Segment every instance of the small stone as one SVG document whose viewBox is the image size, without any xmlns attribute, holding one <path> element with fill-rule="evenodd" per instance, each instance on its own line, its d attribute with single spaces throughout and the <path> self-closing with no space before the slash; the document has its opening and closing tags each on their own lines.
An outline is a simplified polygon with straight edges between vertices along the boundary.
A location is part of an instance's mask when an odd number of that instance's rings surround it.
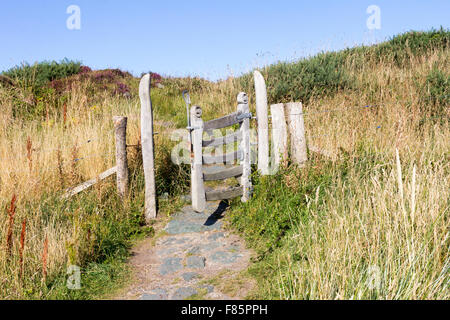
<svg viewBox="0 0 450 320">
<path fill-rule="evenodd" d="M 181 219 L 175 219 L 171 221 L 170 221 L 165 229 L 167 233 L 172 234 L 178 234 L 187 233 L 200 232 L 202 229 L 202 225 L 199 223 L 192 222 Z"/>
<path fill-rule="evenodd" d="M 210 293 L 214 291 L 214 286 L 206 284 L 202 285 L 201 286 L 200 284 L 199 289 L 206 289 L 208 294 L 209 293 Z"/>
<path fill-rule="evenodd" d="M 201 269 L 205 267 L 205 263 L 206 259 L 205 257 L 195 256 L 191 256 L 186 259 L 187 266 L 188 268 Z"/>
<path fill-rule="evenodd" d="M 214 261 L 226 264 L 230 264 L 234 262 L 238 258 L 238 254 L 229 252 L 222 251 L 218 251 L 214 253 L 213 253 L 210 258 Z"/>
<path fill-rule="evenodd" d="M 167 300 L 168 298 L 168 294 L 166 290 L 159 288 L 156 289 L 152 291 L 154 292 L 144 294 L 141 296 L 141 300 Z"/>
<path fill-rule="evenodd" d="M 177 251 L 177 249 L 175 248 L 165 248 L 157 251 L 157 255 L 161 256 L 165 256 L 170 255 Z"/>
<path fill-rule="evenodd" d="M 168 258 L 164 260 L 162 265 L 160 267 L 160 273 L 161 275 L 165 275 L 173 273 L 178 271 L 182 269 L 183 267 L 181 263 L 182 259 L 180 258 L 175 258 L 171 257 L 173 258 Z"/>
<path fill-rule="evenodd" d="M 202 250 L 209 251 L 211 251 L 219 247 L 220 245 L 219 243 L 215 242 L 211 242 L 209 243 L 203 244 L 200 246 Z"/>
<path fill-rule="evenodd" d="M 183 288 L 178 288 L 175 292 L 172 297 L 173 300 L 183 300 L 188 298 L 198 293 L 197 290 L 191 287 L 181 287 Z"/>
<path fill-rule="evenodd" d="M 181 275 L 184 280 L 186 281 L 190 281 L 196 278 L 200 277 L 200 275 L 194 272 L 189 272 L 185 273 Z"/>
<path fill-rule="evenodd" d="M 200 253 L 200 249 L 201 250 L 199 246 L 193 246 L 195 247 L 191 247 L 187 252 L 189 254 L 196 254 Z"/>
<path fill-rule="evenodd" d="M 210 234 L 212 235 L 208 236 L 208 240 L 210 240 L 214 241 L 220 238 L 222 238 L 226 235 L 222 232 L 217 232 L 219 233 Z"/>
</svg>

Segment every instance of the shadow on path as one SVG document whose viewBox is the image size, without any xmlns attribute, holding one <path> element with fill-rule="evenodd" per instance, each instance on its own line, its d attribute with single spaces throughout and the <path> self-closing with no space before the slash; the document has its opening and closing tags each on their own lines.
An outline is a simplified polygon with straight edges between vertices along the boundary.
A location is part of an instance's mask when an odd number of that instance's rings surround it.
<svg viewBox="0 0 450 320">
<path fill-rule="evenodd" d="M 229 205 L 228 201 L 224 200 L 225 201 L 221 201 L 219 205 L 215 211 L 210 215 L 204 224 L 206 226 L 210 226 L 215 224 L 216 222 L 224 217 L 223 213 L 224 213 L 229 206 Z"/>
</svg>

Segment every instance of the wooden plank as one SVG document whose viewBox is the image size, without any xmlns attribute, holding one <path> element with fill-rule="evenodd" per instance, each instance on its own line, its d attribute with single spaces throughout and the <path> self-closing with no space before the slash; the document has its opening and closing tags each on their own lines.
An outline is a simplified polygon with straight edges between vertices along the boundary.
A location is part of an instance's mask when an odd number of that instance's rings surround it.
<svg viewBox="0 0 450 320">
<path fill-rule="evenodd" d="M 285 160 L 288 156 L 287 149 L 287 128 L 284 109 L 284 104 L 279 104 L 271 105 L 272 125 L 273 154 L 273 166 L 272 170 L 275 175 L 279 167 L 281 160 Z"/>
<path fill-rule="evenodd" d="M 141 104 L 141 138 L 142 150 L 143 164 L 145 183 L 145 218 L 147 223 L 150 223 L 152 219 L 155 219 L 157 215 L 156 204 L 156 187 L 155 182 L 154 159 L 153 120 L 152 105 L 150 95 L 150 74 L 147 74 L 142 77 L 139 88 L 139 92 Z"/>
<path fill-rule="evenodd" d="M 203 156 L 203 164 L 213 164 L 228 163 L 232 163 L 242 158 L 242 152 L 243 151 L 239 150 L 231 153 L 212 156 L 206 156 L 208 155 Z"/>
<path fill-rule="evenodd" d="M 302 103 L 286 103 L 286 109 L 288 121 L 288 126 L 290 135 L 291 147 L 291 154 L 294 162 L 301 166 L 303 166 L 307 160 L 307 154 L 305 132 L 304 121 L 302 109 Z"/>
<path fill-rule="evenodd" d="M 203 179 L 202 160 L 202 147 L 203 125 L 203 121 L 201 117 L 202 113 L 202 109 L 198 106 L 192 106 L 190 112 L 190 116 L 191 126 L 194 128 L 191 133 L 193 156 L 191 159 L 191 191 L 192 205 L 193 209 L 197 212 L 202 212 L 205 210 L 206 204 L 205 192 Z"/>
<path fill-rule="evenodd" d="M 250 176 L 251 176 L 250 149 L 250 119 L 246 118 L 240 125 L 240 130 L 242 134 L 242 139 L 240 147 L 243 153 L 241 162 L 243 167 L 243 173 L 241 177 L 241 183 L 243 190 L 241 201 L 246 202 L 250 199 L 252 187 Z M 237 112 L 242 114 L 249 112 L 248 97 L 245 92 L 240 92 L 237 97 Z"/>
<path fill-rule="evenodd" d="M 269 142 L 268 135 L 269 137 L 268 122 L 268 112 L 267 91 L 265 81 L 261 73 L 257 69 L 254 73 L 254 80 L 256 100 L 256 114 L 257 118 L 258 140 L 258 169 L 262 175 L 269 175 Z"/>
<path fill-rule="evenodd" d="M 218 137 L 213 137 L 213 139 L 209 140 L 203 140 L 203 147 L 212 147 L 229 144 L 235 142 L 240 141 L 242 138 L 242 133 L 239 131 L 237 131 L 232 134 L 226 136 Z"/>
<path fill-rule="evenodd" d="M 117 166 L 111 168 L 100 174 L 95 178 L 89 180 L 75 187 L 71 188 L 67 190 L 63 197 L 65 199 L 69 198 L 85 190 L 100 181 L 103 180 L 117 172 Z"/>
<path fill-rule="evenodd" d="M 236 167 L 226 168 L 225 169 L 215 172 L 208 172 L 210 173 L 203 172 L 203 177 L 205 181 L 223 180 L 234 177 L 241 176 L 243 172 L 243 166 L 234 166 Z"/>
<path fill-rule="evenodd" d="M 237 119 L 237 112 L 236 112 L 229 115 L 216 119 L 204 122 L 204 130 L 206 131 L 208 130 L 219 129 L 231 126 L 238 123 L 242 121 Z"/>
<path fill-rule="evenodd" d="M 209 201 L 223 200 L 235 198 L 243 195 L 243 188 L 241 187 L 233 187 L 233 188 L 222 190 L 217 190 L 207 191 L 206 194 L 206 200 Z"/>
</svg>

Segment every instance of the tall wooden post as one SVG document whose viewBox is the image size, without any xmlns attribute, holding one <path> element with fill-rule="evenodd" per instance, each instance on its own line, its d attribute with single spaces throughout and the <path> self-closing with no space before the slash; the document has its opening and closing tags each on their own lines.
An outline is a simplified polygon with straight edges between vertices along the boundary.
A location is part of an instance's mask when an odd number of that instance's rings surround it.
<svg viewBox="0 0 450 320">
<path fill-rule="evenodd" d="M 156 192 L 155 181 L 154 158 L 153 124 L 153 120 L 152 105 L 150 97 L 150 74 L 145 74 L 141 80 L 139 88 L 139 91 L 141 103 L 141 138 L 143 163 L 145 182 L 145 216 L 147 223 L 156 218 L 157 214 L 156 207 Z"/>
<path fill-rule="evenodd" d="M 243 169 L 243 173 L 241 179 L 241 184 L 243 188 L 243 194 L 241 200 L 243 202 L 247 202 L 250 198 L 252 189 L 251 180 L 250 147 L 250 118 L 246 117 L 240 125 L 240 129 L 242 136 L 240 147 L 242 151 L 242 157 L 241 161 Z M 246 93 L 242 92 L 238 94 L 237 99 L 238 104 L 237 109 L 238 113 L 243 114 L 249 114 L 248 97 Z"/>
<path fill-rule="evenodd" d="M 257 69 L 254 73 L 254 80 L 256 100 L 256 114 L 257 118 L 258 140 L 258 169 L 262 175 L 269 175 L 269 151 L 268 128 L 268 109 L 267 94 L 266 85 L 263 76 Z"/>
<path fill-rule="evenodd" d="M 206 205 L 206 197 L 203 178 L 203 154 L 202 150 L 203 130 L 202 109 L 198 106 L 192 106 L 190 112 L 191 133 L 193 156 L 191 154 L 191 189 L 192 207 L 197 212 L 204 212 Z"/>
<path fill-rule="evenodd" d="M 127 122 L 127 117 L 115 116 L 113 119 L 115 131 L 116 150 L 117 178 L 117 184 L 118 194 L 123 198 L 128 195 L 129 185 L 129 176 L 127 156 L 126 136 Z"/>
<path fill-rule="evenodd" d="M 291 145 L 291 155 L 295 163 L 300 165 L 304 165 L 307 160 L 307 154 L 305 134 L 304 119 L 302 109 L 302 103 L 297 103 L 286 103 L 286 110 L 288 117 L 288 126 L 290 135 Z"/>
<path fill-rule="evenodd" d="M 279 104 L 271 105 L 272 125 L 272 142 L 273 146 L 272 165 L 273 167 L 271 168 L 274 174 L 278 169 L 281 161 L 286 159 L 288 155 L 287 150 L 287 128 L 285 115 L 284 108 L 284 104 Z"/>
</svg>

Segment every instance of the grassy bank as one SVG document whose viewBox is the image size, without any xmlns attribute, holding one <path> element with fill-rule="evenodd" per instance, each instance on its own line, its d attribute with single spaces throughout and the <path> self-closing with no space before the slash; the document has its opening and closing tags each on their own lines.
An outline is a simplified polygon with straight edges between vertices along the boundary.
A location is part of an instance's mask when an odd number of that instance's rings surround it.
<svg viewBox="0 0 450 320">
<path fill-rule="evenodd" d="M 306 113 L 305 120 L 308 145 L 325 151 L 329 158 L 310 152 L 307 167 L 299 168 L 289 164 L 275 177 L 256 178 L 255 198 L 248 204 L 235 203 L 231 223 L 248 240 L 248 244 L 257 250 L 258 257 L 250 270 L 260 284 L 253 298 L 274 299 L 449 299 L 448 283 L 449 279 L 449 168 L 448 163 L 450 134 L 448 124 L 450 83 L 448 31 L 403 35 L 387 43 L 369 48 L 361 48 L 313 58 L 324 61 L 341 57 L 342 71 L 353 82 L 349 87 L 335 88 L 334 93 L 305 98 Z M 283 64 L 270 67 L 265 71 L 272 86 L 285 84 L 281 80 L 288 69 L 296 70 L 310 61 L 306 60 L 296 65 Z M 291 96 L 302 95 L 302 86 L 295 86 L 295 76 L 285 83 Z M 279 95 L 275 87 L 271 92 L 273 99 L 289 100 L 289 96 Z M 307 91 L 320 93 L 321 87 Z M 400 152 L 397 163 L 396 149 Z"/>
<path fill-rule="evenodd" d="M 303 100 L 308 145 L 324 151 L 329 157 L 320 156 L 310 151 L 307 166 L 299 169 L 288 162 L 278 175 L 266 177 L 254 176 L 255 196 L 248 204 L 233 203 L 230 221 L 258 253 L 258 258 L 250 268 L 259 285 L 253 297 L 278 299 L 321 298 L 335 299 L 364 298 L 393 299 L 448 298 L 448 230 L 449 89 L 450 77 L 449 32 L 444 30 L 403 34 L 377 46 L 354 48 L 335 53 L 325 53 L 293 63 L 280 63 L 261 70 L 267 81 L 269 103 Z M 44 63 L 45 76 L 36 78 L 34 66 L 11 70 L 0 77 L 0 102 L 3 111 L 0 117 L 0 205 L 3 209 L 0 220 L 0 298 L 64 298 L 91 299 L 111 291 L 126 278 L 124 263 L 134 239 L 152 234 L 152 228 L 142 224 L 143 180 L 140 158 L 138 79 L 120 70 L 92 70 L 79 64 L 65 61 L 60 68 L 53 63 Z M 156 137 L 156 175 L 158 196 L 168 193 L 169 201 L 161 201 L 161 214 L 172 213 L 180 204 L 176 199 L 189 188 L 188 167 L 175 165 L 171 160 L 172 148 L 180 141 L 171 141 L 172 130 L 185 127 L 185 106 L 181 96 L 181 91 L 188 88 L 193 103 L 202 106 L 205 121 L 235 111 L 237 94 L 241 91 L 249 92 L 250 107 L 254 113 L 253 77 L 249 74 L 214 83 L 198 78 L 153 78 L 165 87 L 152 89 Z M 114 140 L 112 119 L 114 115 L 128 116 L 128 144 L 138 146 L 129 148 L 129 159 L 132 175 L 130 196 L 124 203 L 116 196 L 113 178 L 67 201 L 59 198 L 65 189 L 93 177 L 114 165 Z M 82 291 L 66 290 L 66 268 L 73 263 L 82 267 Z M 14 194 L 16 210 L 10 210 Z M 399 165 L 395 151 L 399 150 Z"/>
</svg>

